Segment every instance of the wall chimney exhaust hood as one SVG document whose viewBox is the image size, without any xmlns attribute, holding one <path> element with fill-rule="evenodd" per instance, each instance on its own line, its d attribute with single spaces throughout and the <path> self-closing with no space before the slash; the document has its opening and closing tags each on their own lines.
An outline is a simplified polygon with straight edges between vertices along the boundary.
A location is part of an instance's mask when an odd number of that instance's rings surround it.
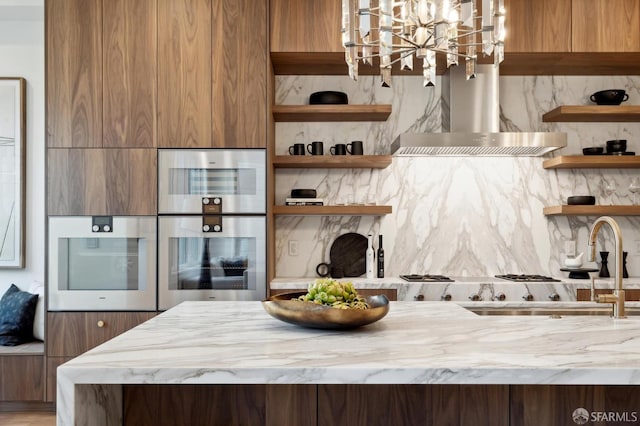
<svg viewBox="0 0 640 426">
<path fill-rule="evenodd" d="M 400 135 L 391 145 L 392 156 L 538 156 L 567 146 L 567 133 L 537 132 L 499 132 L 499 69 L 492 64 L 477 65 L 476 79 L 466 80 L 464 66 L 451 66 L 442 77 L 442 133 L 408 133 Z"/>
</svg>

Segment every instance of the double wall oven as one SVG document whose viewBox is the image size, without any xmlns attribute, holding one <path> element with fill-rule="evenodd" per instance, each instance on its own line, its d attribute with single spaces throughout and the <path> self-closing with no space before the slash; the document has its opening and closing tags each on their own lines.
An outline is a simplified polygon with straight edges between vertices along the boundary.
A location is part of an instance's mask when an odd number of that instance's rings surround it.
<svg viewBox="0 0 640 426">
<path fill-rule="evenodd" d="M 185 300 L 260 300 L 266 296 L 266 153 L 264 149 L 221 149 L 195 150 L 161 149 L 158 158 L 158 265 L 159 310 L 165 310 Z"/>
</svg>

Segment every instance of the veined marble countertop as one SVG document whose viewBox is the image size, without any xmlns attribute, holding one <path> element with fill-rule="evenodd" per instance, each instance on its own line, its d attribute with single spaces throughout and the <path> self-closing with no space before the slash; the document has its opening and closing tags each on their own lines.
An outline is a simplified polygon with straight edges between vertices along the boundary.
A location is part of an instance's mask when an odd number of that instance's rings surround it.
<svg viewBox="0 0 640 426">
<path fill-rule="evenodd" d="M 439 301 L 444 295 L 450 295 L 452 301 L 469 301 L 469 297 L 474 294 L 479 294 L 484 301 L 490 301 L 497 295 L 501 293 L 505 295 L 505 300 L 512 301 L 522 301 L 522 297 L 527 294 L 531 294 L 536 302 L 549 301 L 550 296 L 557 294 L 561 301 L 576 301 L 576 289 L 591 289 L 591 279 L 571 279 L 560 277 L 552 277 L 560 282 L 517 282 L 491 277 L 460 277 L 452 276 L 453 282 L 408 282 L 398 277 L 390 277 L 369 279 L 360 277 L 352 278 L 340 278 L 341 281 L 352 281 L 357 288 L 364 289 L 396 289 L 398 301 L 412 301 L 419 295 L 423 296 L 424 300 Z M 318 278 L 276 278 L 270 282 L 270 288 L 278 290 L 289 290 L 305 288 Z M 596 277 L 595 282 L 596 289 L 611 289 L 615 286 L 613 278 L 602 278 Z M 623 279 L 625 289 L 640 289 L 640 276 Z"/>
<path fill-rule="evenodd" d="M 73 424 L 76 400 L 84 401 L 90 393 L 87 389 L 96 389 L 94 399 L 104 399 L 110 391 L 117 400 L 119 384 L 276 384 L 281 383 L 332 384 L 640 384 L 640 316 L 617 320 L 602 316 L 571 316 L 555 319 L 545 316 L 479 316 L 454 303 L 430 302 L 392 302 L 387 316 L 373 324 L 350 331 L 335 331 L 308 329 L 282 322 L 269 316 L 259 302 L 185 302 L 62 365 L 58 370 L 58 424 Z M 82 392 L 75 392 L 75 386 L 81 384 L 99 385 L 82 388 Z M 587 302 L 579 302 L 585 306 L 603 306 Z"/>
</svg>

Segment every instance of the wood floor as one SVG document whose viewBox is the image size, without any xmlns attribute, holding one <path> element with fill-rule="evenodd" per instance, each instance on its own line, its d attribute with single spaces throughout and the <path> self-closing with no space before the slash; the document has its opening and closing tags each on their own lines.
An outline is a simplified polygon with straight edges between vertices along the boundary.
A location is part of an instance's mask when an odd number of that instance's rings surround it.
<svg viewBox="0 0 640 426">
<path fill-rule="evenodd" d="M 23 413 L 17 412 L 0 412 L 0 425 L 7 426 L 56 426 L 56 416 L 55 412 L 27 412 Z"/>
</svg>

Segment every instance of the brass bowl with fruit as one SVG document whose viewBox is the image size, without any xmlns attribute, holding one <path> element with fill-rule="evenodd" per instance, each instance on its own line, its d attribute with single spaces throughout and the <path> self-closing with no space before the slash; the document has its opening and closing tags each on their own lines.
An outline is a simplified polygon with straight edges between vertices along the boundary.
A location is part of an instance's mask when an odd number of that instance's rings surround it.
<svg viewBox="0 0 640 426">
<path fill-rule="evenodd" d="M 386 296 L 382 295 L 371 296 L 364 298 L 359 296 L 353 291 L 352 299 L 348 303 L 331 299 L 329 294 L 328 300 L 321 301 L 317 298 L 310 298 L 314 301 L 307 301 L 312 290 L 313 284 L 308 292 L 302 291 L 283 293 L 271 297 L 261 302 L 264 308 L 272 317 L 279 320 L 304 327 L 322 329 L 350 329 L 374 323 L 384 317 L 389 312 L 389 302 Z"/>
</svg>

